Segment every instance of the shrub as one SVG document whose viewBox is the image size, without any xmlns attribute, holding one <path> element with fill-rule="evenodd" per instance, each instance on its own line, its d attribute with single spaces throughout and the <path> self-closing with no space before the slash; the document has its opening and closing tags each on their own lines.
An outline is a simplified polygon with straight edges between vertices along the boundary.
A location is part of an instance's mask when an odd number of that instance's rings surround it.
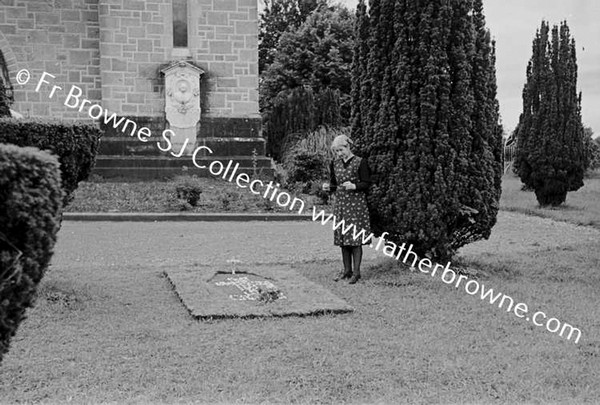
<svg viewBox="0 0 600 405">
<path fill-rule="evenodd" d="M 304 137 L 300 138 L 291 139 L 289 144 L 284 146 L 285 151 L 283 161 L 286 168 L 286 183 L 289 187 L 296 188 L 295 183 L 305 183 L 323 180 L 329 176 L 329 164 L 333 158 L 333 154 L 330 147 L 333 140 L 336 136 L 343 134 L 348 135 L 350 131 L 350 128 L 332 129 L 324 127 L 311 132 Z M 301 192 L 309 192 L 310 186 L 307 186 L 307 190 Z"/>
<path fill-rule="evenodd" d="M 25 317 L 25 310 L 33 305 L 37 287 L 51 259 L 58 229 L 63 196 L 60 184 L 59 164 L 56 158 L 35 148 L 22 148 L 12 145 L 0 145 L 0 222 L 1 226 L 0 235 L 0 361 L 3 354 L 7 352 L 10 340 Z"/>
<path fill-rule="evenodd" d="M 63 206 L 68 205 L 73 198 L 73 193 L 77 188 L 79 182 L 87 179 L 95 163 L 101 131 L 93 125 L 76 122 L 70 122 L 31 120 L 0 119 L 0 143 L 8 143 L 23 147 L 30 146 L 49 151 L 57 156 L 60 163 L 62 186 L 64 191 Z"/>
<path fill-rule="evenodd" d="M 232 203 L 236 203 L 235 202 L 240 200 L 240 194 L 235 192 L 229 191 L 227 191 L 220 195 L 219 199 L 221 203 L 222 207 L 223 210 L 228 211 L 231 209 Z"/>
<path fill-rule="evenodd" d="M 175 189 L 177 198 L 186 202 L 193 207 L 197 206 L 201 196 L 202 190 L 199 179 L 195 176 L 177 176 L 175 179 Z"/>
<path fill-rule="evenodd" d="M 297 150 L 293 155 L 289 163 L 288 176 L 288 184 L 291 184 L 301 182 L 308 182 L 325 178 L 327 171 L 327 161 L 324 153 L 304 150 Z"/>
<path fill-rule="evenodd" d="M 350 136 L 350 127 L 333 128 L 329 128 L 325 126 L 320 126 L 319 128 L 306 134 L 295 134 L 287 138 L 287 139 L 283 146 L 283 162 L 286 162 L 295 151 L 302 150 L 316 153 L 318 152 L 324 154 L 327 160 L 331 161 L 334 157 L 333 153 L 331 150 L 331 145 L 334 138 L 339 135 L 345 135 Z"/>
</svg>

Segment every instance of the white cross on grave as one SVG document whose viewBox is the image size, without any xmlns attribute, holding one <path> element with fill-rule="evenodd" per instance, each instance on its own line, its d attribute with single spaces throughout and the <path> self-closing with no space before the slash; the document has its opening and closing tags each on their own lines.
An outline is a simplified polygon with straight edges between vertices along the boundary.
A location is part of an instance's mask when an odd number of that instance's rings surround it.
<svg viewBox="0 0 600 405">
<path fill-rule="evenodd" d="M 272 283 L 268 281 L 253 281 L 244 276 L 245 277 L 227 277 L 227 281 L 215 282 L 215 285 L 220 286 L 234 286 L 241 290 L 243 294 L 237 295 L 230 294 L 229 297 L 234 300 L 257 300 L 261 297 L 258 291 L 259 287 L 263 287 L 268 290 L 273 291 L 277 291 L 277 287 Z M 286 299 L 286 297 L 279 292 L 278 299 Z"/>
</svg>

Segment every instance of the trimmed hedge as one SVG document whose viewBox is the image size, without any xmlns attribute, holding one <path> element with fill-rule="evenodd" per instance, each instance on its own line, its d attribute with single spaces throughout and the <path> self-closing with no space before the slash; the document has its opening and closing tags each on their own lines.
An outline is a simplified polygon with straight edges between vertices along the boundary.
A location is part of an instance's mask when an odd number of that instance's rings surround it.
<svg viewBox="0 0 600 405">
<path fill-rule="evenodd" d="M 93 125 L 77 122 L 46 121 L 29 119 L 25 120 L 9 119 L 0 119 L 0 143 L 8 143 L 23 147 L 30 146 L 50 151 L 57 156 L 60 163 L 62 186 L 65 193 L 63 200 L 63 206 L 67 206 L 73 199 L 73 193 L 77 188 L 79 182 L 88 178 L 95 163 L 101 131 Z"/>
<path fill-rule="evenodd" d="M 25 310 L 33 305 L 37 287 L 51 259 L 58 229 L 63 197 L 60 181 L 59 162 L 54 156 L 31 147 L 22 148 L 12 145 L 0 145 L 0 361 L 8 349 L 10 340 L 25 317 Z"/>
</svg>

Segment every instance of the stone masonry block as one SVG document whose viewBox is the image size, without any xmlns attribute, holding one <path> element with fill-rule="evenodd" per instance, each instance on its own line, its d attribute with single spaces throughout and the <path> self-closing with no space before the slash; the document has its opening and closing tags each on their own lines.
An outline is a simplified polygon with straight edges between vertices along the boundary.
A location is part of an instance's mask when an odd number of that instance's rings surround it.
<svg viewBox="0 0 600 405">
<path fill-rule="evenodd" d="M 79 83 L 81 80 L 81 72 L 79 71 L 70 71 L 68 74 L 68 81 L 71 83 Z"/>
<path fill-rule="evenodd" d="M 27 8 L 27 12 L 31 13 L 38 12 L 51 12 L 53 7 L 50 3 L 46 2 L 36 1 L 31 1 L 31 0 L 26 2 Z"/>
<path fill-rule="evenodd" d="M 98 49 L 99 45 L 99 41 L 96 39 L 82 39 L 81 44 L 81 48 L 86 49 L 91 49 L 92 51 L 93 56 L 91 57 L 99 57 L 99 53 Z"/>
<path fill-rule="evenodd" d="M 13 25 L 2 24 L 1 26 L 0 24 L 0 32 L 1 32 L 6 35 L 15 34 L 16 34 L 16 27 Z"/>
<path fill-rule="evenodd" d="M 81 43 L 79 35 L 75 35 L 67 34 L 63 36 L 63 47 L 68 49 L 73 48 L 79 48 Z"/>
<path fill-rule="evenodd" d="M 239 60 L 245 62 L 253 62 L 258 60 L 258 52 L 255 50 L 240 50 L 239 53 Z"/>
<path fill-rule="evenodd" d="M 110 16 L 100 16 L 100 22 L 99 20 L 100 26 L 104 29 L 117 29 L 121 27 L 121 20 Z"/>
<path fill-rule="evenodd" d="M 137 113 L 137 105 L 133 104 L 123 104 L 121 108 L 121 112 L 124 113 Z"/>
<path fill-rule="evenodd" d="M 221 35 L 226 34 L 228 37 L 235 33 L 235 31 L 233 27 L 229 26 L 217 26 L 215 31 L 217 35 Z"/>
<path fill-rule="evenodd" d="M 112 58 L 111 61 L 111 70 L 117 72 L 123 72 L 127 71 L 127 61 L 122 59 Z"/>
<path fill-rule="evenodd" d="M 109 44 L 104 43 L 100 44 L 100 51 L 101 55 L 106 56 L 110 55 L 113 56 L 120 56 L 122 52 L 122 45 L 118 44 Z"/>
<path fill-rule="evenodd" d="M 82 11 L 81 14 L 81 20 L 85 22 L 93 22 L 91 23 L 98 21 L 98 15 L 96 11 Z"/>
<path fill-rule="evenodd" d="M 136 26 L 140 26 L 141 24 L 141 22 L 139 18 L 121 18 L 121 26 L 126 27 Z"/>
<path fill-rule="evenodd" d="M 233 106 L 233 111 L 234 115 L 240 116 L 255 115 L 259 112 L 258 108 L 258 104 L 255 102 L 231 102 L 232 108 Z"/>
<path fill-rule="evenodd" d="M 69 52 L 69 63 L 75 65 L 85 65 L 89 64 L 90 60 L 90 51 L 84 50 L 72 50 L 70 51 Z"/>
<path fill-rule="evenodd" d="M 138 46 L 137 50 L 140 52 L 152 52 L 153 50 L 153 45 L 152 40 L 149 40 L 142 39 L 138 40 Z"/>
<path fill-rule="evenodd" d="M 257 49 L 258 47 L 258 35 L 246 35 L 245 42 L 246 40 L 246 47 L 249 49 Z"/>
<path fill-rule="evenodd" d="M 86 31 L 88 38 L 99 38 L 99 32 L 100 30 L 98 26 L 91 26 L 89 25 L 86 27 Z"/>
<path fill-rule="evenodd" d="M 238 7 L 238 3 L 237 5 L 238 0 L 220 0 L 216 1 L 212 1 L 214 10 L 237 11 Z"/>
<path fill-rule="evenodd" d="M 101 30 L 100 33 L 100 41 L 103 42 L 108 42 L 106 43 L 114 42 L 114 39 L 113 32 L 108 30 Z"/>
<path fill-rule="evenodd" d="M 73 7 L 73 0 L 54 0 L 54 4 L 55 8 L 66 9 L 72 9 Z"/>
<path fill-rule="evenodd" d="M 145 6 L 144 1 L 138 0 L 127 0 L 124 5 L 127 9 L 132 10 L 145 10 Z"/>
<path fill-rule="evenodd" d="M 208 11 L 206 14 L 206 25 L 229 25 L 229 22 L 228 13 L 224 12 L 220 12 Z"/>
<path fill-rule="evenodd" d="M 218 93 L 212 93 L 209 102 L 209 107 L 213 109 L 224 108 L 226 107 L 226 94 Z"/>
<path fill-rule="evenodd" d="M 232 77 L 233 75 L 233 64 L 229 63 L 221 62 L 211 62 L 209 65 L 209 70 L 210 70 L 212 74 L 219 76 Z"/>
<path fill-rule="evenodd" d="M 143 27 L 129 27 L 128 30 L 128 38 L 145 38 L 146 36 L 146 28 L 142 26 Z"/>
<path fill-rule="evenodd" d="M 242 21 L 250 19 L 248 13 L 229 13 L 229 19 L 232 20 L 242 20 Z"/>
<path fill-rule="evenodd" d="M 236 21 L 235 24 L 236 34 L 241 35 L 249 35 L 254 34 L 258 35 L 258 27 L 257 22 L 251 21 Z"/>
<path fill-rule="evenodd" d="M 143 104 L 145 101 L 145 95 L 142 93 L 128 93 L 127 96 L 127 103 L 137 104 Z"/>
<path fill-rule="evenodd" d="M 220 88 L 226 87 L 237 88 L 238 86 L 238 79 L 236 78 L 218 78 L 217 81 L 217 86 Z"/>
<path fill-rule="evenodd" d="M 164 26 L 160 24 L 147 24 L 146 27 L 147 33 L 150 34 L 164 34 Z"/>
<path fill-rule="evenodd" d="M 60 22 L 60 16 L 59 14 L 49 13 L 44 13 L 40 12 L 35 14 L 35 18 L 36 24 L 39 27 L 47 25 L 58 25 Z"/>
<path fill-rule="evenodd" d="M 102 99 L 102 91 L 99 89 L 89 89 L 87 92 L 87 98 L 91 100 L 98 100 L 98 101 Z"/>
<path fill-rule="evenodd" d="M 216 54 L 231 54 L 232 52 L 232 45 L 230 42 L 226 41 L 210 41 L 210 45 L 209 48 L 211 53 Z"/>
<path fill-rule="evenodd" d="M 149 54 L 144 52 L 137 52 L 135 53 L 134 54 L 134 62 L 148 62 L 149 60 Z"/>
<path fill-rule="evenodd" d="M 258 102 L 259 98 L 259 92 L 256 90 L 250 90 L 248 93 L 248 100 L 251 101 Z"/>
<path fill-rule="evenodd" d="M 238 78 L 239 82 L 239 86 L 243 88 L 257 88 L 258 86 L 258 77 L 254 76 L 243 76 Z"/>
<path fill-rule="evenodd" d="M 6 12 L 6 17 L 10 19 L 25 18 L 26 18 L 27 14 L 26 9 L 22 7 L 13 7 L 9 8 L 5 8 Z"/>
<path fill-rule="evenodd" d="M 123 73 L 115 72 L 103 72 L 102 77 L 103 81 L 103 85 L 115 85 L 122 84 L 124 79 L 123 77 Z"/>
<path fill-rule="evenodd" d="M 27 20 L 18 20 L 17 23 L 17 28 L 20 29 L 32 29 L 34 28 L 34 24 L 33 21 Z"/>
</svg>

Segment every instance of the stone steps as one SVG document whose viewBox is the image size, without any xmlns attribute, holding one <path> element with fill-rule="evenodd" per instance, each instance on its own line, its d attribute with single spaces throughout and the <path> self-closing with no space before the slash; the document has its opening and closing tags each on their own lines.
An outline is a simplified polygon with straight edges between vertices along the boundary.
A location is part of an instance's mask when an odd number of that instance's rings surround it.
<svg viewBox="0 0 600 405">
<path fill-rule="evenodd" d="M 92 174 L 99 175 L 106 179 L 149 180 L 160 180 L 183 174 L 194 175 L 201 177 L 221 177 L 225 174 L 227 166 L 231 167 L 227 173 L 232 174 L 234 166 L 238 166 L 236 173 L 246 173 L 252 178 L 272 178 L 274 174 L 274 167 L 271 159 L 263 156 L 258 156 L 254 159 L 248 156 L 197 156 L 195 161 L 198 165 L 207 167 L 201 169 L 194 165 L 191 156 L 174 157 L 166 155 L 164 156 L 98 156 Z M 222 165 L 214 163 L 213 172 L 221 172 L 221 175 L 215 175 L 209 171 L 209 165 L 214 161 L 220 161 Z"/>
<path fill-rule="evenodd" d="M 157 142 L 160 142 L 161 147 L 166 150 L 168 143 L 161 137 L 150 137 L 147 142 L 142 142 L 136 137 L 109 137 L 103 136 L 100 140 L 98 155 L 103 156 L 111 156 L 115 155 L 124 156 L 159 156 L 165 154 L 158 147 Z M 264 156 L 266 152 L 266 142 L 264 138 L 256 137 L 249 138 L 229 137 L 210 137 L 206 138 L 198 138 L 195 146 L 205 146 L 211 149 L 214 156 L 252 156 L 254 153 L 259 156 Z M 180 153 L 175 145 L 172 150 L 176 154 Z M 207 154 L 206 148 L 198 154 Z"/>
</svg>

